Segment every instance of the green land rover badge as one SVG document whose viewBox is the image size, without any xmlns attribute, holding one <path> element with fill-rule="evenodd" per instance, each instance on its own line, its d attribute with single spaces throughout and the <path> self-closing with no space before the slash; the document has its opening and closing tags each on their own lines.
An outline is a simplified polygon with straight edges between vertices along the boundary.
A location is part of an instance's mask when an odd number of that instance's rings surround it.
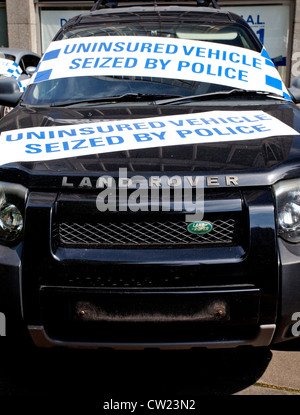
<svg viewBox="0 0 300 415">
<path fill-rule="evenodd" d="M 196 221 L 198 222 L 194 222 L 190 223 L 187 227 L 187 229 L 190 233 L 197 234 L 203 234 L 207 233 L 211 231 L 213 227 L 211 223 L 206 221 Z"/>
</svg>

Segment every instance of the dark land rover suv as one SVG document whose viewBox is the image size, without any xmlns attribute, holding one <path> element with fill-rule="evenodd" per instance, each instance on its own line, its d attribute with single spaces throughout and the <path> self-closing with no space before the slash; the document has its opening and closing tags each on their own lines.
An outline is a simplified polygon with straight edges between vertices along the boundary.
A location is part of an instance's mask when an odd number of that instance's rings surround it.
<svg viewBox="0 0 300 415">
<path fill-rule="evenodd" d="M 16 106 L 0 123 L 1 200 L 0 219 L 0 312 L 6 316 L 8 337 L 24 328 L 37 346 L 141 348 L 150 347 L 168 348 L 262 346 L 294 338 L 297 334 L 300 305 L 300 116 L 294 98 L 284 86 L 269 56 L 249 26 L 238 16 L 201 1 L 114 2 L 97 1 L 92 11 L 69 20 L 51 43 L 24 94 L 1 94 L 1 104 Z"/>
</svg>

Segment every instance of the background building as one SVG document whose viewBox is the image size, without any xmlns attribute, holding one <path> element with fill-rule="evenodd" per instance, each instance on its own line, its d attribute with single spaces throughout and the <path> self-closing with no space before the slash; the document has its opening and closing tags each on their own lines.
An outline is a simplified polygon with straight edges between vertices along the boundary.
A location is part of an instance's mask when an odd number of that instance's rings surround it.
<svg viewBox="0 0 300 415">
<path fill-rule="evenodd" d="M 218 0 L 221 8 L 230 10 L 242 16 L 254 30 L 267 49 L 288 87 L 294 76 L 300 75 L 300 0 L 251 0 Z M 0 0 L 0 45 L 32 50 L 39 53 L 43 53 L 56 32 L 70 17 L 91 9 L 95 1 L 87 0 L 76 1 L 66 0 Z"/>
</svg>

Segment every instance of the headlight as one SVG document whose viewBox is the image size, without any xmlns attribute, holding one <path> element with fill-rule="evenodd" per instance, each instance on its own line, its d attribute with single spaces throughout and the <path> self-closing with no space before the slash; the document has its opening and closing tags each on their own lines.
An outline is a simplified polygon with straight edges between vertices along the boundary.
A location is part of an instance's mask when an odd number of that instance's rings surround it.
<svg viewBox="0 0 300 415">
<path fill-rule="evenodd" d="M 25 203 L 27 196 L 28 190 L 24 187 L 20 185 L 9 183 L 0 182 L 0 242 L 10 243 L 17 242 L 23 232 L 23 228 L 24 224 L 23 219 Z"/>
<path fill-rule="evenodd" d="M 296 179 L 294 180 L 284 181 L 277 183 L 274 187 L 275 195 L 276 199 L 277 217 L 277 229 L 278 235 L 288 242 L 296 243 L 300 243 L 300 180 Z"/>
</svg>

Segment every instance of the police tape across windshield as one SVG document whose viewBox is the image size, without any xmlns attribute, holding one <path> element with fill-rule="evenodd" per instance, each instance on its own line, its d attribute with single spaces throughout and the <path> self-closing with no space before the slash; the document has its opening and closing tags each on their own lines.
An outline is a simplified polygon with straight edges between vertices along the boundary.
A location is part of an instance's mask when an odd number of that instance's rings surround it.
<svg viewBox="0 0 300 415">
<path fill-rule="evenodd" d="M 262 91 L 279 94 L 285 98 L 290 99 L 287 91 L 272 61 L 263 47 L 261 53 L 248 49 L 204 41 L 198 41 L 183 39 L 151 37 L 119 36 L 105 37 L 100 37 L 68 39 L 54 42 L 50 44 L 32 80 L 35 83 L 55 79 L 82 76 L 139 76 L 188 80 L 221 85 L 250 90 Z"/>
<path fill-rule="evenodd" d="M 144 150 L 149 148 L 206 143 L 217 143 L 246 140 L 255 140 L 274 136 L 299 135 L 296 131 L 276 118 L 262 111 L 211 111 L 211 112 L 148 118 L 119 121 L 104 121 L 100 122 L 48 127 L 37 127 L 8 131 L 1 133 L 0 142 L 0 165 L 12 162 L 53 160 L 78 156 L 133 150 Z"/>
</svg>

